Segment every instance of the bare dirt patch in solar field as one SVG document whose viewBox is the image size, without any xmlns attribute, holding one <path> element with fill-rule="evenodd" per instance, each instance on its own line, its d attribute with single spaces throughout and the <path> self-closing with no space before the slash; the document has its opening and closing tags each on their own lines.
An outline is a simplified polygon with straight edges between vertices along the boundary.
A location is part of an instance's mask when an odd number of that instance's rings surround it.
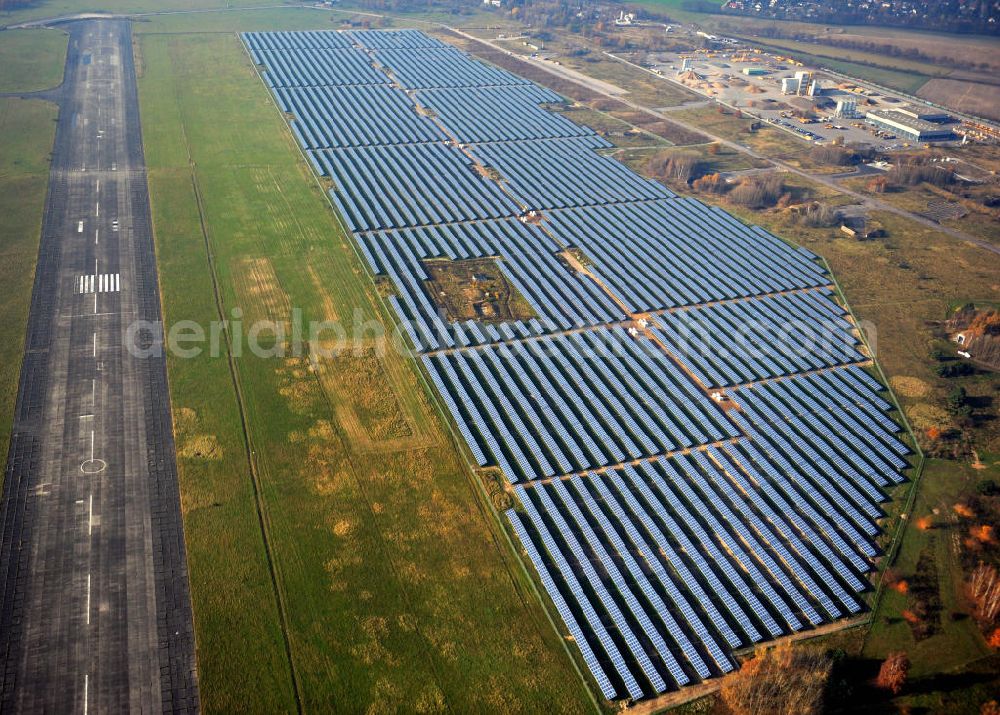
<svg viewBox="0 0 1000 715">
<path fill-rule="evenodd" d="M 472 320 L 488 323 L 497 323 L 530 319 L 537 316 L 527 301 L 503 274 L 495 258 L 454 260 L 442 259 L 424 260 L 423 265 L 431 279 L 426 283 L 431 299 L 445 312 L 448 322 L 461 322 Z"/>
</svg>

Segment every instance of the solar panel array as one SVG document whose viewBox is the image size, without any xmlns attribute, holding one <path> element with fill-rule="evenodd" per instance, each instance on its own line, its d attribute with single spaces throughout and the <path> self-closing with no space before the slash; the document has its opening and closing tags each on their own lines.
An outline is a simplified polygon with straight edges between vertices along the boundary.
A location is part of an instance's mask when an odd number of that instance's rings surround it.
<svg viewBox="0 0 1000 715">
<path fill-rule="evenodd" d="M 362 234 L 359 238 L 363 254 L 375 274 L 388 276 L 401 288 L 399 296 L 390 296 L 415 346 L 427 350 L 493 343 L 588 326 L 597 326 L 623 320 L 626 314 L 596 283 L 566 269 L 556 255 L 559 247 L 540 229 L 516 220 L 459 223 Z M 508 282 L 526 299 L 536 317 L 530 320 L 487 323 L 480 321 L 448 323 L 439 314 L 438 308 L 423 287 L 428 277 L 425 261 L 437 259 L 462 260 L 492 258 Z"/>
<path fill-rule="evenodd" d="M 694 199 L 678 198 L 669 201 L 617 204 L 548 212 L 549 229 L 562 245 L 579 247 L 591 261 L 590 271 L 623 300 L 631 312 L 643 312 L 826 285 L 830 282 L 811 254 L 788 246 L 759 227 L 747 226 L 720 209 L 707 206 Z"/>
<path fill-rule="evenodd" d="M 634 341 L 621 327 L 606 331 L 574 333 L 477 349 L 444 352 L 422 358 L 435 381 L 445 385 L 460 409 L 454 416 L 478 444 L 482 467 L 494 460 L 512 481 L 560 475 L 631 461 L 737 437 L 739 433 L 698 387 L 661 351 Z"/>
<path fill-rule="evenodd" d="M 478 145 L 471 152 L 486 165 L 497 170 L 506 178 L 509 191 L 527 209 L 551 209 L 668 198 L 675 195 L 659 184 L 639 176 L 618 161 L 598 154 L 595 150 L 609 147 L 610 143 L 596 135 L 572 139 L 502 142 Z"/>
<path fill-rule="evenodd" d="M 419 94 L 421 103 L 432 111 L 441 124 L 461 143 L 475 143 L 593 136 L 595 131 L 571 121 L 561 115 L 544 110 L 540 105 L 547 103 L 562 103 L 562 97 L 552 91 L 533 85 L 506 85 L 490 87 L 427 90 Z"/>
<path fill-rule="evenodd" d="M 735 300 L 666 313 L 657 318 L 654 332 L 674 354 L 680 356 L 699 380 L 709 387 L 737 385 L 779 376 L 863 361 L 867 359 L 856 347 L 860 340 L 853 332 L 843 310 L 829 298 L 827 290 L 774 295 L 751 300 Z"/>
<path fill-rule="evenodd" d="M 731 671 L 735 649 L 860 612 L 887 488 L 901 481 L 908 452 L 852 323 L 831 290 L 831 280 L 811 253 L 639 176 L 601 152 L 610 145 L 596 133 L 544 108 L 561 97 L 415 30 L 246 34 L 243 40 L 317 172 L 332 182 L 331 194 L 372 272 L 392 282 L 391 302 L 476 464 L 503 472 L 519 501 L 506 517 L 600 691 L 606 699 L 648 697 Z M 452 320 L 442 311 L 430 283 L 432 267 L 471 259 L 490 262 L 531 312 L 506 319 Z"/>
</svg>

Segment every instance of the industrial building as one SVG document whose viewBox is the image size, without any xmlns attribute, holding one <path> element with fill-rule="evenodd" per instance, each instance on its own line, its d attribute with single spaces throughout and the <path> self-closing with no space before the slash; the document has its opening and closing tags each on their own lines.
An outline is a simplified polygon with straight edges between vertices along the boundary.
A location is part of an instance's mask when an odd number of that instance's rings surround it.
<svg viewBox="0 0 1000 715">
<path fill-rule="evenodd" d="M 782 93 L 788 95 L 800 95 L 808 93 L 811 97 L 816 93 L 815 88 L 815 83 L 812 79 L 812 73 L 808 71 L 796 71 L 794 77 L 782 78 L 781 83 Z"/>
<path fill-rule="evenodd" d="M 904 106 L 897 109 L 895 111 L 910 118 L 928 122 L 940 123 L 948 121 L 951 117 L 947 113 L 927 107 Z"/>
<path fill-rule="evenodd" d="M 744 75 L 751 76 L 763 76 L 769 74 L 769 70 L 763 67 L 747 67 L 742 70 Z"/>
<path fill-rule="evenodd" d="M 915 118 L 909 114 L 903 113 L 897 110 L 873 110 L 866 113 L 866 122 L 875 127 L 895 134 L 904 139 L 915 142 L 946 141 L 954 138 L 954 132 L 950 127 Z"/>
<path fill-rule="evenodd" d="M 852 99 L 839 99 L 836 103 L 835 116 L 838 118 L 855 118 L 858 116 L 857 107 L 857 102 Z"/>
</svg>

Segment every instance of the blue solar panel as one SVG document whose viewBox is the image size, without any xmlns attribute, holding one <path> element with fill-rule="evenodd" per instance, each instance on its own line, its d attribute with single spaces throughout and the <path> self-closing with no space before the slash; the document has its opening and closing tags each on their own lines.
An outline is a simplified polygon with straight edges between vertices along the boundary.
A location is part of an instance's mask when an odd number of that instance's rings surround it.
<svg viewBox="0 0 1000 715">
<path fill-rule="evenodd" d="M 854 594 L 866 588 L 884 487 L 900 482 L 908 453 L 878 382 L 861 367 L 870 361 L 817 256 L 695 200 L 681 198 L 608 156 L 609 141 L 543 106 L 564 101 L 559 95 L 415 30 L 242 34 L 243 41 L 314 170 L 332 183 L 331 198 L 380 286 L 477 466 L 499 468 L 514 484 L 527 521 L 511 510 L 507 518 L 604 697 L 637 699 L 733 670 L 732 649 L 861 610 Z M 501 284 L 505 295 L 490 295 L 493 286 L 442 287 L 440 269 L 474 259 Z M 707 393 L 727 387 L 727 399 L 715 405 Z"/>
</svg>

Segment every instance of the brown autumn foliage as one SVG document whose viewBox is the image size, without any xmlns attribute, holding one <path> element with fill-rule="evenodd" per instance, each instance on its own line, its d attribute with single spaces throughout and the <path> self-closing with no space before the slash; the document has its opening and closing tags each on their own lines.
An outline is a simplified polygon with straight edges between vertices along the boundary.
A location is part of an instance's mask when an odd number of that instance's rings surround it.
<svg viewBox="0 0 1000 715">
<path fill-rule="evenodd" d="M 992 310 L 977 313 L 969 325 L 964 331 L 968 340 L 969 339 L 984 335 L 1000 335 L 1000 311 Z"/>
<path fill-rule="evenodd" d="M 900 580 L 889 586 L 894 590 L 902 594 L 908 593 L 909 589 L 909 583 L 905 580 Z"/>
<path fill-rule="evenodd" d="M 924 516 L 916 520 L 916 524 L 917 528 L 923 531 L 927 531 L 933 527 L 933 519 L 929 516 Z"/>
<path fill-rule="evenodd" d="M 759 649 L 754 658 L 744 663 L 738 672 L 727 677 L 722 683 L 720 693 L 722 700 L 733 715 L 813 715 L 821 712 L 824 694 L 832 666 L 831 660 L 821 651 L 805 647 L 793 647 L 788 642 L 769 650 Z"/>
<path fill-rule="evenodd" d="M 737 205 L 756 210 L 773 206 L 778 202 L 784 192 L 783 178 L 777 173 L 744 177 L 736 186 L 729 191 L 728 197 L 731 202 Z"/>
<path fill-rule="evenodd" d="M 910 666 L 910 662 L 906 653 L 901 651 L 890 652 L 882 664 L 875 682 L 876 687 L 887 690 L 895 695 L 901 692 L 907 678 Z"/>
<path fill-rule="evenodd" d="M 692 152 L 662 152 L 651 157 L 647 163 L 647 172 L 657 179 L 688 183 L 698 172 L 701 163 L 699 155 Z"/>
<path fill-rule="evenodd" d="M 980 709 L 980 715 L 1000 715 L 1000 703 L 996 700 L 991 700 L 983 703 Z"/>
<path fill-rule="evenodd" d="M 990 543 L 993 539 L 993 526 L 984 524 L 976 526 L 970 528 L 970 536 L 977 541 L 984 543 Z"/>
<path fill-rule="evenodd" d="M 725 193 L 728 187 L 724 179 L 717 173 L 710 173 L 692 181 L 692 188 L 696 191 L 717 194 L 721 194 Z"/>
<path fill-rule="evenodd" d="M 953 507 L 954 512 L 962 517 L 967 518 L 973 518 L 975 515 L 971 508 L 964 504 L 960 503 L 956 503 Z"/>
<path fill-rule="evenodd" d="M 867 184 L 866 189 L 872 193 L 880 194 L 885 192 L 887 185 L 887 180 L 883 175 L 875 178 Z"/>
<path fill-rule="evenodd" d="M 941 431 L 939 427 L 935 426 L 930 426 L 926 431 L 927 436 L 930 440 L 934 441 L 938 440 L 941 436 Z"/>
<path fill-rule="evenodd" d="M 992 632 L 987 640 L 988 645 L 993 648 L 1000 648 L 1000 628 L 995 628 Z"/>
</svg>

